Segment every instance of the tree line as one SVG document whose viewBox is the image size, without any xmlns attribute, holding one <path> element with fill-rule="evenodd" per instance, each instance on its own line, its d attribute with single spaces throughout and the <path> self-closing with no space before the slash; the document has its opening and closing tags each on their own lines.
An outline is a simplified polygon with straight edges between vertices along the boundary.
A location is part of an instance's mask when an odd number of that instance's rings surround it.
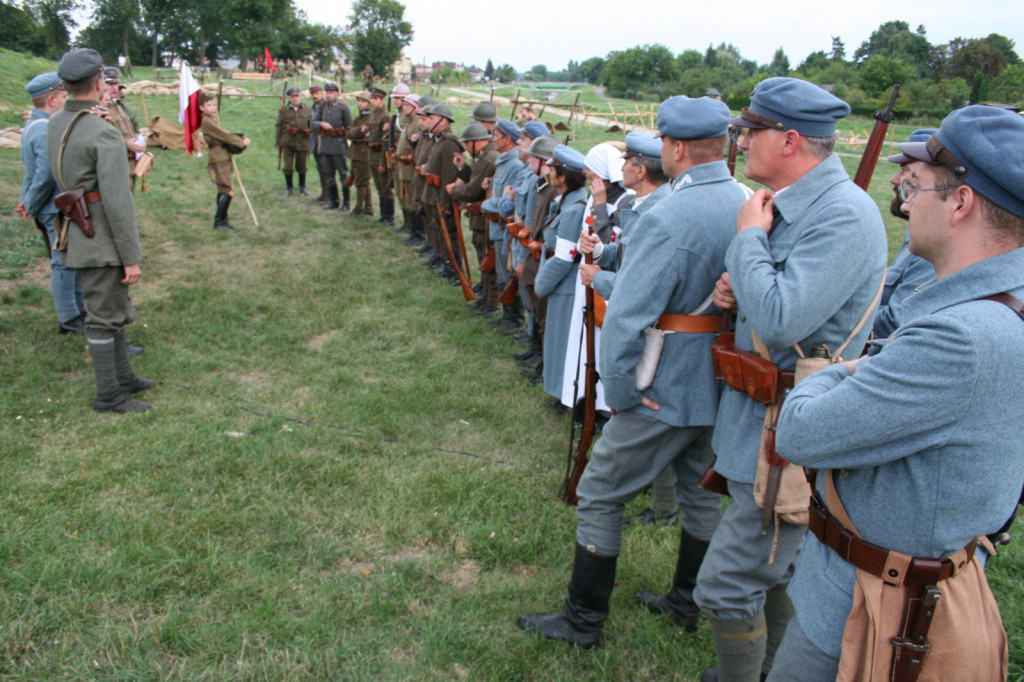
<svg viewBox="0 0 1024 682">
<path fill-rule="evenodd" d="M 744 105 L 757 82 L 771 76 L 796 76 L 831 88 L 832 92 L 859 110 L 868 112 L 879 107 L 895 83 L 902 84 L 898 109 L 906 115 L 941 116 L 970 102 L 1014 104 L 1024 103 L 1024 66 L 1011 39 L 994 32 L 983 38 L 957 38 L 945 44 L 931 44 L 922 25 L 912 30 L 906 21 L 891 21 L 882 24 L 848 58 L 845 44 L 840 37 L 832 37 L 830 51 L 814 51 L 794 68 L 781 46 L 770 63 L 761 65 L 743 57 L 736 46 L 724 42 L 703 51 L 688 49 L 677 55 L 661 44 L 643 45 L 578 62 L 572 60 L 563 71 L 549 71 L 545 65 L 536 65 L 522 77 L 529 80 L 583 81 L 604 87 L 610 96 L 658 101 L 674 94 L 701 96 L 714 87 L 733 108 Z"/>
</svg>

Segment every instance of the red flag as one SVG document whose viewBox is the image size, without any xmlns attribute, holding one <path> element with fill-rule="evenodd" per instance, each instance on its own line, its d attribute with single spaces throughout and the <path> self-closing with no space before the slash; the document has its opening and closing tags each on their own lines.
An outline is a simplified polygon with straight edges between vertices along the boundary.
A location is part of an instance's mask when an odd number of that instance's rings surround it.
<svg viewBox="0 0 1024 682">
<path fill-rule="evenodd" d="M 267 70 L 271 72 L 276 72 L 276 67 L 274 63 L 268 48 L 265 46 L 265 62 Z"/>
<path fill-rule="evenodd" d="M 194 152 L 193 133 L 201 127 L 202 115 L 198 101 L 200 88 L 187 64 L 182 60 L 180 71 L 179 84 L 179 122 L 184 125 L 186 150 L 190 155 Z"/>
</svg>

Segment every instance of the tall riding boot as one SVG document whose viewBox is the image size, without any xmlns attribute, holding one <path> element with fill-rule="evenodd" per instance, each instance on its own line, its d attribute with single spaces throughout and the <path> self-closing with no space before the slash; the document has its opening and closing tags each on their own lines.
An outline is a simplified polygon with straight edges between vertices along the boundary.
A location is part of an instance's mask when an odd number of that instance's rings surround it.
<svg viewBox="0 0 1024 682">
<path fill-rule="evenodd" d="M 717 658 L 717 668 L 707 669 L 701 673 L 700 682 L 759 682 L 763 679 L 762 672 L 767 637 L 766 632 L 765 614 L 761 612 L 753 616 L 736 620 L 720 620 L 709 617 L 713 632 Z"/>
<path fill-rule="evenodd" d="M 87 330 L 89 351 L 92 359 L 97 388 L 96 395 L 93 401 L 93 409 L 98 412 L 106 412 L 110 411 L 122 413 L 149 409 L 150 404 L 134 400 L 125 395 L 118 382 L 117 357 L 115 348 L 117 333 L 108 329 L 97 329 L 91 328 Z"/>
<path fill-rule="evenodd" d="M 386 204 L 386 199 L 378 195 L 379 218 L 375 222 L 383 224 L 386 218 L 387 213 Z"/>
<path fill-rule="evenodd" d="M 321 194 L 314 200 L 320 203 L 325 203 L 328 199 L 328 185 L 327 180 L 324 174 L 319 174 L 319 178 L 321 189 Z"/>
<path fill-rule="evenodd" d="M 766 649 L 764 662 L 762 668 L 762 677 L 767 676 L 772 666 L 776 652 L 785 634 L 788 624 L 795 614 L 795 610 L 786 590 L 788 583 L 784 583 L 775 586 L 766 593 L 766 600 L 764 609 L 767 631 Z"/>
<path fill-rule="evenodd" d="M 333 183 L 328 185 L 328 202 L 323 206 L 323 210 L 329 210 L 338 209 L 340 205 L 338 195 L 338 185 Z"/>
<path fill-rule="evenodd" d="M 218 206 L 214 226 L 215 229 L 221 229 L 231 231 L 237 231 L 237 228 L 230 224 L 228 220 L 228 211 L 232 198 L 229 194 L 218 194 Z"/>
<path fill-rule="evenodd" d="M 503 320 L 504 324 L 495 330 L 497 334 L 509 336 L 519 332 L 522 326 L 522 313 L 520 308 L 518 314 L 516 308 L 517 299 L 512 305 L 502 305 L 504 312 Z"/>
<path fill-rule="evenodd" d="M 293 173 L 284 172 L 284 175 L 286 183 L 286 192 L 285 196 L 289 197 L 293 195 Z"/>
<path fill-rule="evenodd" d="M 410 236 L 405 242 L 411 246 L 418 246 L 424 244 L 426 240 L 425 236 L 424 219 L 422 213 L 413 210 L 410 214 Z"/>
<path fill-rule="evenodd" d="M 589 649 L 599 643 L 601 630 L 609 612 L 609 603 L 615 580 L 617 556 L 605 557 L 589 552 L 584 546 L 577 544 L 572 575 L 564 610 L 552 615 L 522 615 L 517 619 L 518 628 L 540 634 L 549 639 L 562 641 Z"/>
<path fill-rule="evenodd" d="M 340 210 L 346 212 L 350 211 L 350 187 L 342 181 L 342 205 L 340 206 Z"/>
<path fill-rule="evenodd" d="M 385 226 L 393 226 L 395 222 L 394 218 L 395 212 L 395 204 L 393 198 L 381 199 L 381 223 Z"/>
<path fill-rule="evenodd" d="M 115 333 L 114 341 L 116 374 L 119 387 L 123 393 L 128 394 L 145 391 L 157 385 L 157 381 L 140 378 L 136 374 L 131 363 L 126 334 L 126 330 L 122 329 Z"/>
<path fill-rule="evenodd" d="M 397 233 L 411 233 L 411 221 L 410 212 L 403 207 L 402 210 L 403 221 L 402 225 L 395 229 Z"/>
<path fill-rule="evenodd" d="M 306 188 L 306 173 L 298 173 L 299 183 L 299 194 L 304 196 L 308 196 L 308 192 Z"/>
<path fill-rule="evenodd" d="M 672 587 L 667 594 L 659 596 L 645 591 L 638 592 L 636 598 L 652 612 L 668 614 L 685 627 L 685 631 L 692 632 L 696 630 L 700 615 L 700 611 L 693 599 L 693 591 L 696 585 L 696 578 L 709 544 L 690 535 L 685 529 L 681 529 L 678 557 Z"/>
</svg>

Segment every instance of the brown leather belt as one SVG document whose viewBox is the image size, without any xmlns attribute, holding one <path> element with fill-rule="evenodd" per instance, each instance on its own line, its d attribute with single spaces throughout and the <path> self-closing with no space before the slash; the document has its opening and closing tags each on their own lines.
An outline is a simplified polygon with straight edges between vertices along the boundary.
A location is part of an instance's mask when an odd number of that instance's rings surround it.
<svg viewBox="0 0 1024 682">
<path fill-rule="evenodd" d="M 693 315 L 671 314 L 665 313 L 659 317 L 657 327 L 663 330 L 687 333 L 718 333 L 728 327 L 724 315 Z"/>
<path fill-rule="evenodd" d="M 383 147 L 383 143 L 379 142 L 369 142 L 368 144 L 371 151 L 380 151 Z"/>
<path fill-rule="evenodd" d="M 428 184 L 436 187 L 440 187 L 442 183 L 441 182 L 441 177 L 440 175 L 427 172 L 424 176 Z"/>
<path fill-rule="evenodd" d="M 398 160 L 404 165 L 412 165 L 414 161 L 413 154 L 402 154 L 404 155 L 399 155 Z"/>
<path fill-rule="evenodd" d="M 95 203 L 102 200 L 101 192 L 97 190 L 97 191 L 90 192 L 83 195 L 83 198 L 86 203 Z"/>
<path fill-rule="evenodd" d="M 890 581 L 899 580 L 900 583 L 923 583 L 932 584 L 950 577 L 962 566 L 956 566 L 950 558 L 939 559 L 912 557 L 908 575 L 899 576 L 897 570 L 889 565 L 890 551 L 856 536 L 853 532 L 845 529 L 837 518 L 817 500 L 812 499 L 809 518 L 809 529 L 821 542 L 835 551 L 842 559 L 871 574 Z M 977 543 L 976 539 L 966 546 L 968 562 L 973 556 Z"/>
</svg>

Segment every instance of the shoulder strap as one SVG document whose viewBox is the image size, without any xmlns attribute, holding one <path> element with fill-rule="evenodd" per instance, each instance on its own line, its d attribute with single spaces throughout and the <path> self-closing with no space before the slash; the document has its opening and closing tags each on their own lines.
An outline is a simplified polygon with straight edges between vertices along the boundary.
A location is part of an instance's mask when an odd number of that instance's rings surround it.
<svg viewBox="0 0 1024 682">
<path fill-rule="evenodd" d="M 88 111 L 78 111 L 69 124 L 62 137 L 59 152 L 58 150 L 57 161 L 55 170 L 55 178 L 59 185 L 62 191 L 68 191 L 62 174 L 63 166 L 63 155 L 71 132 L 76 123 L 80 120 L 83 115 L 88 115 Z"/>
<path fill-rule="evenodd" d="M 833 361 L 837 362 L 841 361 L 842 353 L 848 345 L 860 331 L 874 312 L 883 292 L 886 278 L 883 272 L 883 277 L 876 294 L 867 308 L 856 326 L 844 342 L 832 355 Z M 794 344 L 793 347 L 800 358 L 804 358 L 805 356 L 799 344 Z"/>
<path fill-rule="evenodd" d="M 1024 304 L 1020 300 L 1005 292 L 982 298 L 981 300 L 987 300 L 999 303 L 1008 307 L 1024 321 Z"/>
</svg>

